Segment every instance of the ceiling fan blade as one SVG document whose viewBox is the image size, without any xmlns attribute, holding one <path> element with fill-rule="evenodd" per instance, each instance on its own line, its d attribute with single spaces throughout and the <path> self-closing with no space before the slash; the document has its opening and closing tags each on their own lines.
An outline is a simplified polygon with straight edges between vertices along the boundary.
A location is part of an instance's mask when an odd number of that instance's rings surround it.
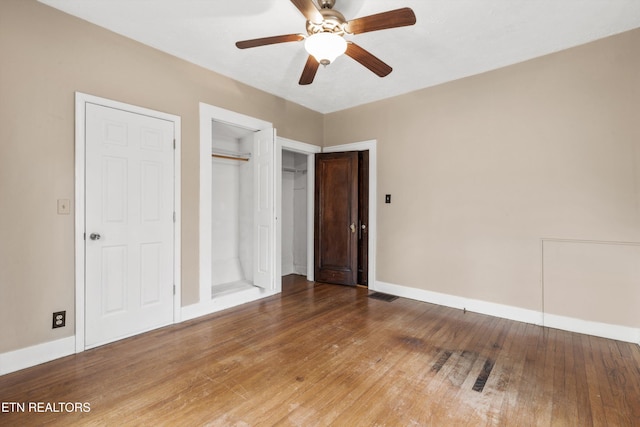
<svg viewBox="0 0 640 427">
<path fill-rule="evenodd" d="M 305 17 L 309 21 L 316 23 L 322 23 L 323 19 L 322 15 L 312 1 L 313 0 L 291 0 L 291 1 Z"/>
<path fill-rule="evenodd" d="M 358 62 L 373 72 L 380 77 L 384 77 L 391 73 L 392 68 L 378 58 L 355 43 L 349 42 L 345 54 Z"/>
<path fill-rule="evenodd" d="M 416 17 L 412 9 L 408 8 L 402 8 L 377 14 L 367 16 L 349 21 L 346 27 L 346 32 L 353 34 L 359 34 L 374 31 L 412 25 L 416 24 Z"/>
<path fill-rule="evenodd" d="M 299 82 L 300 85 L 307 85 L 312 83 L 319 67 L 318 61 L 311 55 L 309 55 L 301 76 Z"/>
<path fill-rule="evenodd" d="M 305 36 L 301 34 L 291 34 L 287 35 L 284 35 L 267 37 L 236 42 L 236 46 L 240 49 L 250 48 L 279 43 L 299 41 L 303 40 Z"/>
</svg>

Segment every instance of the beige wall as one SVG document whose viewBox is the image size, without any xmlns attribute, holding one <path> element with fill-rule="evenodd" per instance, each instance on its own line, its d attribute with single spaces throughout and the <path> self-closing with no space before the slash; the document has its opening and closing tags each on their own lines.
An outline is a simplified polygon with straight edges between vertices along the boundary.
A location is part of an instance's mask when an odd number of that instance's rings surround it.
<svg viewBox="0 0 640 427">
<path fill-rule="evenodd" d="M 325 116 L 325 146 L 374 139 L 378 139 L 378 228 L 377 279 L 389 283 L 542 311 L 542 238 L 640 242 L 640 30 L 637 30 L 506 68 Z M 580 294 L 580 283 L 567 283 L 569 294 Z M 640 327 L 640 316 L 626 320 L 628 326 Z M 640 313 L 638 292 L 632 295 L 635 313 Z M 393 204 L 383 204 L 383 195 L 391 193 Z M 617 317 L 612 313 L 594 320 L 603 321 Z"/>
<path fill-rule="evenodd" d="M 73 216 L 56 215 L 56 199 L 74 199 L 74 91 L 79 91 L 182 116 L 182 258 L 183 306 L 198 300 L 198 102 L 204 102 L 273 122 L 280 135 L 309 143 L 330 145 L 378 139 L 378 279 L 390 283 L 537 310 L 542 308 L 541 238 L 575 239 L 640 242 L 640 34 L 638 30 L 507 68 L 387 100 L 325 116 L 251 88 L 69 16 L 31 0 L 1 0 L 0 5 L 0 283 L 0 325 L 0 353 L 72 335 L 74 297 Z M 53 331 L 50 327 L 52 311 L 68 310 L 68 327 Z M 576 254 L 557 251 L 566 259 L 589 259 L 602 250 Z M 392 205 L 381 203 L 386 192 L 393 195 Z M 581 277 L 560 270 L 555 277 Z M 571 282 L 561 295 L 578 291 Z"/>
<path fill-rule="evenodd" d="M 198 160 L 199 146 L 198 102 L 204 102 L 272 122 L 281 136 L 320 145 L 322 141 L 322 115 L 185 62 L 30 0 L 1 0 L 0 6 L 0 324 L 10 326 L 0 328 L 0 353 L 72 335 L 74 331 L 74 215 L 56 215 L 56 199 L 74 199 L 74 92 L 79 91 L 182 116 L 182 267 L 183 305 L 198 302 Z M 51 313 L 59 310 L 67 310 L 67 328 L 51 330 Z"/>
</svg>

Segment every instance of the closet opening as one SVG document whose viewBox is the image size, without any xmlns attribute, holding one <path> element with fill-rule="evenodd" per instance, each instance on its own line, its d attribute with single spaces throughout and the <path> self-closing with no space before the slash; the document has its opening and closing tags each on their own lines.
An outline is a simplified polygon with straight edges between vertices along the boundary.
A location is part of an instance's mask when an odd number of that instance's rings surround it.
<svg viewBox="0 0 640 427">
<path fill-rule="evenodd" d="M 213 121 L 211 152 L 211 198 L 212 202 L 211 219 L 211 298 L 214 299 L 221 296 L 254 288 L 253 266 L 254 242 L 254 164 L 252 160 L 254 141 L 254 131 L 227 123 Z"/>
<path fill-rule="evenodd" d="M 281 230 L 281 276 L 293 274 L 307 276 L 308 272 L 308 195 L 312 194 L 308 187 L 308 155 L 292 151 L 282 150 L 282 157 Z"/>
</svg>

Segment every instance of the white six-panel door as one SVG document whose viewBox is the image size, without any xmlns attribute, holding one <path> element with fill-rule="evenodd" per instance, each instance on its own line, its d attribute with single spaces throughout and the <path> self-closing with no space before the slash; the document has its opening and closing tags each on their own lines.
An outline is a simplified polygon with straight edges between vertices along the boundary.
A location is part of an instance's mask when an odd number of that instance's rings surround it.
<svg viewBox="0 0 640 427">
<path fill-rule="evenodd" d="M 85 347 L 89 348 L 172 323 L 174 310 L 174 236 L 173 187 L 174 173 L 174 124 L 169 121 L 108 107 L 86 103 L 85 232 Z"/>
<path fill-rule="evenodd" d="M 274 260 L 275 238 L 274 176 L 274 169 L 275 130 L 271 128 L 259 131 L 254 134 L 254 148 L 251 159 L 254 163 L 254 255 L 253 259 L 254 285 L 266 289 L 272 289 L 274 285 L 275 264 Z"/>
</svg>

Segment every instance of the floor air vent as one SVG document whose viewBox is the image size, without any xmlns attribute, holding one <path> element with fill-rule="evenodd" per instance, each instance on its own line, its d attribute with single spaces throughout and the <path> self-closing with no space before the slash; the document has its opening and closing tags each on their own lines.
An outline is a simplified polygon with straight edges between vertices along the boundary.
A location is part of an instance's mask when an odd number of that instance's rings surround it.
<svg viewBox="0 0 640 427">
<path fill-rule="evenodd" d="M 371 298 L 389 302 L 393 301 L 398 298 L 397 296 L 381 293 L 379 292 L 376 292 L 369 294 L 368 297 Z"/>
</svg>

